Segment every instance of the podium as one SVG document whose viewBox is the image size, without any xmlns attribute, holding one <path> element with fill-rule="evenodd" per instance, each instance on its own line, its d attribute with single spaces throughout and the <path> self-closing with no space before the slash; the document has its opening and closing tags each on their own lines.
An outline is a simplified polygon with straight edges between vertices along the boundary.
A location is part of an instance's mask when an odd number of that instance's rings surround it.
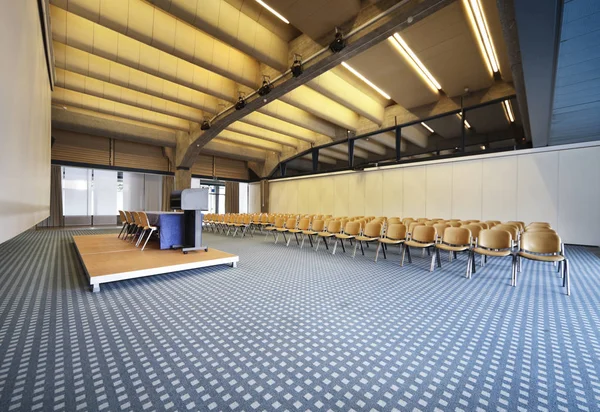
<svg viewBox="0 0 600 412">
<path fill-rule="evenodd" d="M 174 191 L 171 193 L 170 204 L 170 209 L 183 210 L 184 214 L 183 239 L 183 245 L 172 246 L 174 248 L 181 248 L 185 255 L 190 251 L 201 250 L 207 251 L 208 247 L 202 246 L 202 210 L 208 210 L 208 189 L 202 188 L 200 189 L 186 189 L 182 191 Z"/>
</svg>

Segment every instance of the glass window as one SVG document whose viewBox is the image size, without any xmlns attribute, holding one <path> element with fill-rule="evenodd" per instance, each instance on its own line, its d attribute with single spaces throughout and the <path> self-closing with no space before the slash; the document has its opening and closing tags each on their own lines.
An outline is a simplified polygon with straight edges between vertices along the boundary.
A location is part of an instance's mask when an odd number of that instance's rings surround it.
<svg viewBox="0 0 600 412">
<path fill-rule="evenodd" d="M 62 167 L 63 175 L 62 189 L 63 201 L 63 212 L 65 216 L 85 216 L 91 214 L 90 201 L 89 197 L 91 182 L 91 171 L 83 168 Z"/>
<path fill-rule="evenodd" d="M 144 174 L 142 173 L 123 172 L 123 210 L 134 211 L 144 210 Z"/>
<path fill-rule="evenodd" d="M 248 213 L 248 186 L 250 186 L 246 183 L 241 183 L 240 181 L 239 186 L 239 213 Z"/>
<path fill-rule="evenodd" d="M 160 211 L 162 207 L 162 179 L 163 177 L 159 175 L 145 174 L 144 177 L 144 210 L 149 211 Z"/>
<path fill-rule="evenodd" d="M 218 197 L 217 204 L 217 213 L 226 213 L 225 206 L 225 186 L 217 186 L 216 189 L 218 190 L 217 193 L 217 199 Z"/>
<path fill-rule="evenodd" d="M 93 203 L 92 215 L 110 216 L 114 216 L 118 214 L 117 189 L 118 191 L 117 171 L 101 170 L 93 169 L 93 179 L 92 183 L 93 187 L 92 193 Z"/>
</svg>

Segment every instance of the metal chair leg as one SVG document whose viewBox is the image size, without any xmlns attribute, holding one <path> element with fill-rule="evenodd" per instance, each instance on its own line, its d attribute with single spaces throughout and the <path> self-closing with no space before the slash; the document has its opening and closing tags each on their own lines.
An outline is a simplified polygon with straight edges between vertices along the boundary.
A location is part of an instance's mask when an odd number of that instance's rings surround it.
<svg viewBox="0 0 600 412">
<path fill-rule="evenodd" d="M 401 262 L 401 267 L 403 267 L 405 255 L 407 246 L 404 244 L 402 245 Z"/>
<path fill-rule="evenodd" d="M 300 245 L 301 250 L 302 249 L 304 244 L 305 239 L 305 235 L 303 232 L 302 237 L 302 241 Z"/>
<path fill-rule="evenodd" d="M 375 262 L 377 262 L 379 253 L 379 251 L 381 248 L 381 242 L 378 242 L 378 247 L 377 245 L 376 251 Z M 384 252 L 385 254 L 385 250 L 384 248 Z"/>
<path fill-rule="evenodd" d="M 511 286 L 516 287 L 517 281 L 517 256 L 515 255 L 513 255 L 512 262 L 512 274 L 511 272 L 512 277 L 511 282 Z"/>
<path fill-rule="evenodd" d="M 430 268 L 430 272 L 433 272 L 434 270 L 434 266 L 436 258 L 436 252 L 435 250 L 431 259 Z"/>
<path fill-rule="evenodd" d="M 354 245 L 354 249 L 352 257 L 354 258 L 356 254 L 357 249 L 359 242 L 360 241 L 356 241 Z"/>
<path fill-rule="evenodd" d="M 317 243 L 315 250 L 316 251 L 318 251 L 319 245 L 320 245 L 321 237 L 322 236 L 318 236 Z"/>
<path fill-rule="evenodd" d="M 346 252 L 345 250 L 345 246 L 343 240 L 344 239 L 340 239 L 340 243 L 341 243 L 344 254 Z"/>
<path fill-rule="evenodd" d="M 335 254 L 337 247 L 337 242 L 338 241 L 334 242 L 334 247 L 332 253 L 332 255 L 336 255 Z"/>
<path fill-rule="evenodd" d="M 570 269 L 568 260 L 565 259 L 564 263 L 565 273 L 565 280 L 564 280 L 567 291 L 566 293 L 569 297 L 570 295 Z"/>
<path fill-rule="evenodd" d="M 154 231 L 154 229 L 150 229 L 150 233 L 143 245 L 143 246 L 141 250 L 143 251 L 145 248 L 147 244 L 149 239 L 151 238 L 152 234 Z"/>
</svg>

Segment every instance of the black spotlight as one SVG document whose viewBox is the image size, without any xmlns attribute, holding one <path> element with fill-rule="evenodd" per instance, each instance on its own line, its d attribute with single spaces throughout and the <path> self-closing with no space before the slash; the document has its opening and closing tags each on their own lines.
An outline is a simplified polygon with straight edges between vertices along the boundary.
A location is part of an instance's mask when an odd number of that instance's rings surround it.
<svg viewBox="0 0 600 412">
<path fill-rule="evenodd" d="M 297 56 L 296 57 L 291 67 L 291 70 L 293 77 L 299 77 L 303 72 L 303 66 L 301 61 L 301 57 Z"/>
<path fill-rule="evenodd" d="M 238 100 L 235 105 L 235 109 L 238 110 L 240 110 L 244 108 L 246 104 L 246 103 L 245 99 L 243 95 L 240 95 Z"/>
<path fill-rule="evenodd" d="M 201 130 L 209 130 L 211 126 L 209 120 L 204 120 L 201 124 Z"/>
<path fill-rule="evenodd" d="M 269 94 L 273 87 L 271 83 L 266 79 L 264 80 L 263 81 L 262 86 L 258 89 L 258 93 L 260 96 L 264 96 L 268 94 Z"/>
<path fill-rule="evenodd" d="M 340 31 L 336 29 L 335 39 L 331 42 L 329 46 L 330 50 L 334 53 L 337 53 L 344 49 L 346 45 L 346 41 L 343 39 L 343 35 Z"/>
</svg>

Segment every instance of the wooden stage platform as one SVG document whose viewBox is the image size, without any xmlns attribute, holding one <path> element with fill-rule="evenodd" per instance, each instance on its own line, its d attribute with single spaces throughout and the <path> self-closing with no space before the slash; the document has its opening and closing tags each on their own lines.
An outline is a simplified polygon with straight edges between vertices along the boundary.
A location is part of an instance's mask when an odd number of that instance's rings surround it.
<svg viewBox="0 0 600 412">
<path fill-rule="evenodd" d="M 149 242 L 144 251 L 132 244 L 117 238 L 117 234 L 73 236 L 76 249 L 94 292 L 98 292 L 102 283 L 155 275 L 198 268 L 226 264 L 236 268 L 239 256 L 210 248 L 206 251 L 191 251 L 187 254 L 183 254 L 181 250 L 160 250 L 158 244 Z"/>
</svg>

